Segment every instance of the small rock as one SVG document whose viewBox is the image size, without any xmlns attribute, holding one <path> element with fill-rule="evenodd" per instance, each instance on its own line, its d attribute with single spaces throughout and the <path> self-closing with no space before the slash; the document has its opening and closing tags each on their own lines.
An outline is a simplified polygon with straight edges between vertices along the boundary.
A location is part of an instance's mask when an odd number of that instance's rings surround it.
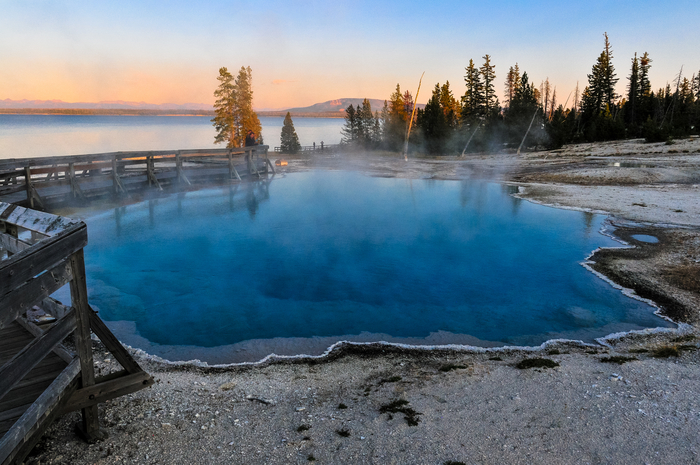
<svg viewBox="0 0 700 465">
<path fill-rule="evenodd" d="M 300 412 L 306 409 L 304 408 L 306 407 L 297 407 L 295 410 L 298 412 Z"/>
</svg>

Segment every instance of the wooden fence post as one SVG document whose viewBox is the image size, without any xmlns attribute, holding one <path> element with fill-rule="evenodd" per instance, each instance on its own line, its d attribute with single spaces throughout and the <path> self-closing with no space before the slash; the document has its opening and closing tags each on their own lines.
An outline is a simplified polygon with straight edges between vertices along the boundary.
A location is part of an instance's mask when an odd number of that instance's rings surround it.
<svg viewBox="0 0 700 465">
<path fill-rule="evenodd" d="M 77 327 L 74 334 L 77 353 L 80 359 L 81 371 L 81 378 L 80 387 L 85 388 L 95 384 L 95 380 L 89 312 L 93 311 L 88 304 L 83 248 L 70 255 L 70 264 L 73 278 L 70 282 L 71 302 L 75 311 Z M 78 426 L 79 430 L 89 442 L 103 438 L 104 434 L 99 430 L 98 405 L 82 408 L 82 421 Z"/>
</svg>

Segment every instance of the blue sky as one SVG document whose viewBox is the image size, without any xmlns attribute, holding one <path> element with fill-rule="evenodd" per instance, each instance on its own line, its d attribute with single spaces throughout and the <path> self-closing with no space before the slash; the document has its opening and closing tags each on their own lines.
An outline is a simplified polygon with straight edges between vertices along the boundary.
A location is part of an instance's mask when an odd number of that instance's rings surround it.
<svg viewBox="0 0 700 465">
<path fill-rule="evenodd" d="M 225 66 L 234 71 L 245 65 L 253 69 L 256 108 L 280 108 L 303 106 L 335 98 L 352 97 L 387 98 L 397 84 L 414 92 L 421 73 L 426 72 L 420 101 L 426 101 L 435 83 L 449 81 L 456 96 L 462 95 L 464 68 L 472 57 L 479 66 L 488 52 L 496 69 L 499 94 L 508 68 L 517 62 L 536 84 L 548 77 L 563 102 L 579 80 L 581 88 L 603 46 L 603 32 L 607 32 L 613 47 L 614 63 L 620 80 L 618 91 L 623 92 L 633 54 L 648 51 L 652 59 L 651 80 L 654 88 L 662 87 L 683 69 L 687 77 L 700 71 L 700 2 L 600 1 L 574 3 L 549 1 L 443 2 L 375 1 L 200 1 L 196 2 L 132 1 L 0 1 L 0 99 L 60 99 L 66 101 L 128 100 L 155 103 L 212 103 L 218 67 Z"/>
</svg>

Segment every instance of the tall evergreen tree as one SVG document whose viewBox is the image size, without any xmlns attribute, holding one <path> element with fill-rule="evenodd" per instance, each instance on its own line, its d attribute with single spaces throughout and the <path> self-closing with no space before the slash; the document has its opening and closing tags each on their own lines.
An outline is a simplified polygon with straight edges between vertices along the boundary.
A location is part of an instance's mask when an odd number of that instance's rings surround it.
<svg viewBox="0 0 700 465">
<path fill-rule="evenodd" d="M 235 81 L 235 90 L 236 110 L 235 114 L 236 124 L 236 138 L 238 142 L 236 146 L 240 147 L 244 145 L 246 135 L 249 130 L 256 134 L 258 143 L 263 143 L 262 128 L 259 118 L 253 108 L 252 71 L 250 67 L 241 67 Z"/>
<path fill-rule="evenodd" d="M 588 76 L 589 83 L 587 96 L 584 102 L 584 111 L 589 118 L 593 118 L 605 112 L 606 108 L 612 109 L 616 99 L 615 86 L 618 80 L 612 62 L 612 49 L 606 32 L 605 39 L 604 48 L 593 67 L 591 72 Z"/>
<path fill-rule="evenodd" d="M 636 113 L 636 107 L 639 100 L 639 61 L 636 52 L 632 61 L 632 66 L 629 78 L 627 100 L 625 107 L 625 118 L 627 123 L 633 125 L 637 123 Z"/>
<path fill-rule="evenodd" d="M 214 93 L 216 100 L 214 105 L 215 115 L 211 121 L 216 129 L 215 143 L 226 143 L 228 148 L 236 147 L 235 142 L 235 119 L 234 115 L 235 111 L 235 98 L 233 81 L 233 77 L 226 67 L 219 68 L 219 75 L 217 78 L 219 85 Z"/>
<path fill-rule="evenodd" d="M 464 96 L 462 98 L 462 111 L 461 113 L 462 121 L 469 123 L 474 121 L 482 115 L 483 103 L 483 87 L 481 79 L 481 74 L 474 64 L 473 60 L 470 59 L 468 67 L 465 68 L 466 74 L 464 78 L 466 88 Z"/>
<path fill-rule="evenodd" d="M 518 64 L 516 62 L 515 66 L 510 67 L 508 72 L 505 84 L 505 100 L 504 104 L 508 107 L 513 99 L 516 89 L 520 86 L 520 80 L 521 78 Z"/>
<path fill-rule="evenodd" d="M 450 89 L 449 81 L 448 81 L 440 88 L 440 104 L 444 114 L 446 123 L 449 127 L 454 129 L 457 125 L 460 114 L 460 108 L 458 103 Z"/>
<path fill-rule="evenodd" d="M 483 81 L 483 97 L 482 115 L 486 117 L 490 117 L 498 112 L 498 107 L 499 105 L 495 90 L 495 82 L 496 78 L 495 71 L 495 65 L 491 64 L 491 56 L 487 54 L 483 57 L 484 63 L 480 69 L 480 73 Z"/>
<path fill-rule="evenodd" d="M 400 150 L 404 141 L 407 128 L 408 117 L 404 95 L 401 91 L 399 83 L 397 83 L 396 90 L 391 94 L 384 120 L 384 138 L 385 146 L 390 150 Z"/>
<path fill-rule="evenodd" d="M 345 124 L 342 129 L 341 127 L 342 143 L 354 145 L 358 139 L 358 122 L 357 113 L 355 109 L 351 103 L 346 110 L 345 119 Z"/>
<path fill-rule="evenodd" d="M 281 142 L 280 149 L 282 153 L 296 154 L 301 148 L 293 123 L 290 112 L 287 113 L 283 122 L 283 126 L 281 131 L 280 142 Z"/>
<path fill-rule="evenodd" d="M 228 71 L 226 67 L 221 67 L 217 79 L 220 83 L 214 93 L 216 100 L 214 105 L 215 117 L 211 120 L 216 130 L 215 143 L 226 143 L 228 148 L 240 147 L 244 145 L 247 132 L 251 130 L 258 135 L 258 142 L 262 143 L 261 126 L 259 119 L 252 106 L 253 93 L 252 88 L 252 73 L 251 68 L 242 67 L 235 79 Z"/>
<path fill-rule="evenodd" d="M 450 129 L 445 118 L 445 113 L 441 105 L 441 88 L 439 84 L 436 84 L 431 97 L 421 115 L 420 125 L 428 153 L 435 154 L 444 153 Z"/>
</svg>

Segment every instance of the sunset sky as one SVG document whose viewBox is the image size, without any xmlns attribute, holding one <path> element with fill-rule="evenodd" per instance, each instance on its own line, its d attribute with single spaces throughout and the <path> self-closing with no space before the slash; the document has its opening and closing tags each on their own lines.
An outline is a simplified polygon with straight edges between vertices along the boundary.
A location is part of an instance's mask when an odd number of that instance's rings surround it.
<svg viewBox="0 0 700 465">
<path fill-rule="evenodd" d="M 656 2 L 640 0 L 571 2 L 551 1 L 342 1 L 124 1 L 115 2 L 87 1 L 0 0 L 0 99 L 58 99 L 70 102 L 121 100 L 154 103 L 212 103 L 218 69 L 224 65 L 234 72 L 244 65 L 253 68 L 254 104 L 257 109 L 281 109 L 348 97 L 387 98 L 398 83 L 414 93 L 421 73 L 426 70 L 420 102 L 426 102 L 433 85 L 449 80 L 456 97 L 464 93 L 464 68 L 472 57 L 479 66 L 483 55 L 489 53 L 496 68 L 499 95 L 509 67 L 517 63 L 537 83 L 549 76 L 562 104 L 579 80 L 582 89 L 589 71 L 603 48 L 603 32 L 607 32 L 612 43 L 619 93 L 624 91 L 633 54 L 648 51 L 653 60 L 650 77 L 654 90 L 672 80 L 683 66 L 684 77 L 700 72 L 700 5 L 699 1 Z"/>
</svg>

